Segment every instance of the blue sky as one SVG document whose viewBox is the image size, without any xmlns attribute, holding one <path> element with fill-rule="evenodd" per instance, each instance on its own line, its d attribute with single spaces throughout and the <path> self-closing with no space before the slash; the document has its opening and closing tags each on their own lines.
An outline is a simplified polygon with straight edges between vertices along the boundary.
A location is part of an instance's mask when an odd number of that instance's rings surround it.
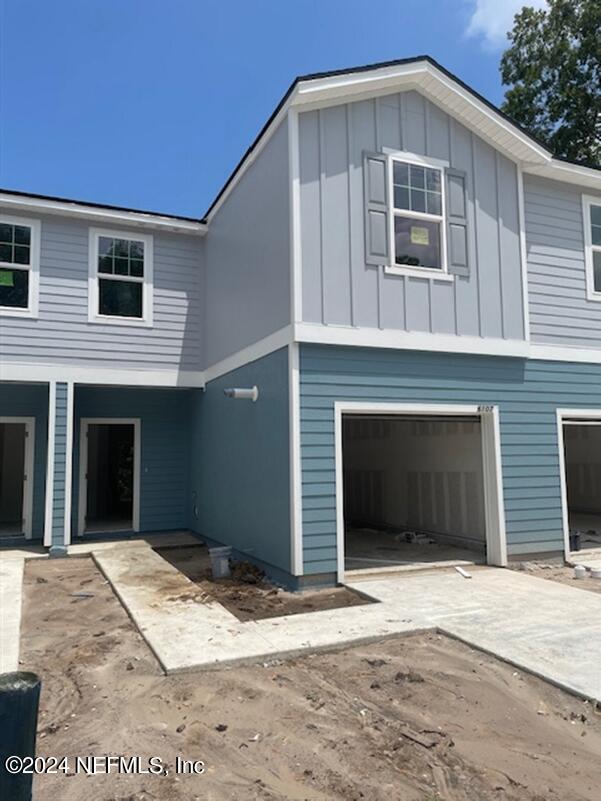
<svg viewBox="0 0 601 801">
<path fill-rule="evenodd" d="M 428 53 L 496 104 L 503 100 L 498 68 L 504 34 L 521 0 L 239 0 L 0 0 L 0 187 L 200 217 L 296 75 Z"/>
</svg>

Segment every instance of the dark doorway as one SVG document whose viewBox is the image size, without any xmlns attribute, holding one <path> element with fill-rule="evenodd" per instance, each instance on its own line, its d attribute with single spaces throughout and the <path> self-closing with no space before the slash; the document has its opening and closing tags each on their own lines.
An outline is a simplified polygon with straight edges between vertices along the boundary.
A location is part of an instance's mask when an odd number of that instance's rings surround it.
<svg viewBox="0 0 601 801">
<path fill-rule="evenodd" d="M 134 444 L 135 436 L 133 424 L 96 424 L 90 423 L 87 430 L 88 449 L 86 508 L 85 531 L 90 532 L 131 530 L 133 526 L 134 466 Z"/>
<path fill-rule="evenodd" d="M 569 526 L 572 544 L 572 549 L 601 549 L 601 423 L 596 420 L 566 420 L 564 426 L 565 468 Z"/>
<path fill-rule="evenodd" d="M 2 422 L 0 426 L 0 536 L 12 536 L 24 533 L 24 510 L 23 506 L 24 496 L 26 428 L 25 423 L 10 423 Z"/>
</svg>

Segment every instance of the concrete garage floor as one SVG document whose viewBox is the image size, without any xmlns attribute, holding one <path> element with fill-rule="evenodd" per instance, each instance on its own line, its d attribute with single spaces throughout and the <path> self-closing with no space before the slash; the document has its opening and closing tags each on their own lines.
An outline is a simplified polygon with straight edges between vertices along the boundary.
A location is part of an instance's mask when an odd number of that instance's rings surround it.
<svg viewBox="0 0 601 801">
<path fill-rule="evenodd" d="M 465 579 L 454 570 L 426 572 L 346 584 L 380 603 L 241 623 L 221 605 L 209 599 L 199 602 L 196 585 L 151 549 L 140 545 L 92 553 L 97 563 L 166 672 L 170 673 L 252 662 L 325 650 L 334 650 L 395 635 L 434 629 L 507 661 L 580 696 L 601 701 L 601 595 L 513 571 L 486 567 L 472 569 L 472 579 Z"/>
<path fill-rule="evenodd" d="M 448 562 L 452 565 L 469 565 L 486 563 L 484 553 L 451 545 L 435 543 L 418 544 L 410 543 L 390 532 L 369 528 L 348 528 L 345 535 L 345 571 L 359 571 L 388 570 L 396 572 L 398 568 L 416 568 Z"/>
</svg>

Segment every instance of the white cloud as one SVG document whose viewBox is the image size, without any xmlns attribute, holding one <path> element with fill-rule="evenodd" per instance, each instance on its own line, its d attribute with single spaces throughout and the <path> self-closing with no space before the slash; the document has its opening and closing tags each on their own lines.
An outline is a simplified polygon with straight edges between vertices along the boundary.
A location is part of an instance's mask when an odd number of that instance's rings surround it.
<svg viewBox="0 0 601 801">
<path fill-rule="evenodd" d="M 507 43 L 506 34 L 513 26 L 513 17 L 525 6 L 530 6 L 536 8 L 542 8 L 546 6 L 546 0 L 472 0 L 474 7 L 467 30 L 467 36 L 482 37 L 487 46 L 495 49 L 503 47 Z"/>
</svg>

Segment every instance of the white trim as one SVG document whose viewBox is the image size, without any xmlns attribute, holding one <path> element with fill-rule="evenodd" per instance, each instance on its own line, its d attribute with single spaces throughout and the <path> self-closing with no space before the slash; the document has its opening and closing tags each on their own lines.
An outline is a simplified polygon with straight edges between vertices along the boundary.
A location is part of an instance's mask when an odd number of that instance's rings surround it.
<svg viewBox="0 0 601 801">
<path fill-rule="evenodd" d="M 302 483 L 301 460 L 300 409 L 299 345 L 293 342 L 288 346 L 289 372 L 289 417 L 290 481 L 291 557 L 291 575 L 300 576 L 304 574 L 303 557 L 302 524 Z"/>
<path fill-rule="evenodd" d="M 25 424 L 24 459 L 24 469 L 25 475 L 23 483 L 22 514 L 21 512 L 23 530 L 17 534 L 23 533 L 26 539 L 32 539 L 33 501 L 33 495 L 34 473 L 35 463 L 34 459 L 35 445 L 35 417 L 9 416 L 0 416 L 0 424 Z"/>
<path fill-rule="evenodd" d="M 52 542 L 52 526 L 53 504 L 55 441 L 56 407 L 56 388 L 57 382 L 51 379 L 48 384 L 49 397 L 48 410 L 48 432 L 45 501 L 44 546 L 51 546 Z"/>
<path fill-rule="evenodd" d="M 289 345 L 293 340 L 293 327 L 288 325 L 233 354 L 213 364 L 203 372 L 205 384 L 238 368 Z"/>
<path fill-rule="evenodd" d="M 78 536 L 86 535 L 85 522 L 87 507 L 87 477 L 88 441 L 87 432 L 90 424 L 109 425 L 134 425 L 134 464 L 132 510 L 132 530 L 138 533 L 140 529 L 140 492 L 141 470 L 141 418 L 136 418 L 100 417 L 96 418 L 81 418 L 80 425 L 80 437 L 79 450 L 80 454 L 79 465 L 78 522 Z"/>
<path fill-rule="evenodd" d="M 501 465 L 499 417 L 498 407 L 493 405 L 388 403 L 368 402 L 348 402 L 340 401 L 334 403 L 335 427 L 336 514 L 337 569 L 339 582 L 343 582 L 345 573 L 344 558 L 345 534 L 344 528 L 343 485 L 342 419 L 344 414 L 364 415 L 393 414 L 404 415 L 413 414 L 455 416 L 480 416 L 482 422 L 481 433 L 483 449 L 483 474 L 485 493 L 485 503 L 487 563 L 502 566 L 507 565 L 507 552 Z"/>
<path fill-rule="evenodd" d="M 318 102 L 330 102 L 334 99 L 345 98 L 355 99 L 356 95 L 368 92 L 381 94 L 407 88 L 416 88 L 473 130 L 480 130 L 480 135 L 517 159 L 528 160 L 534 163 L 547 164 L 552 160 L 549 152 L 466 88 L 430 63 L 424 60 L 325 77 L 301 82 L 293 99 L 295 105 Z"/>
<path fill-rule="evenodd" d="M 433 268 L 404 266 L 400 264 L 387 265 L 383 267 L 387 274 L 398 275 L 417 278 L 426 279 L 431 282 L 433 281 L 454 282 L 455 278 L 454 274 L 449 274 L 445 264 L 445 269 L 441 269 Z"/>
<path fill-rule="evenodd" d="M 0 317 L 16 317 L 37 318 L 39 311 L 40 252 L 41 230 L 41 220 L 5 215 L 0 209 L 0 223 L 4 222 L 10 225 L 22 226 L 30 228 L 30 261 L 29 265 L 4 262 L 0 261 L 0 269 L 27 271 L 29 275 L 28 292 L 28 304 L 27 308 L 0 307 Z"/>
<path fill-rule="evenodd" d="M 295 327 L 295 339 L 301 342 L 320 344 L 343 345 L 358 347 L 372 347 L 389 349 L 460 353 L 471 353 L 485 355 L 512 356 L 526 358 L 529 354 L 528 344 L 520 340 L 507 340 L 466 336 L 447 335 L 366 328 L 303 323 Z"/>
<path fill-rule="evenodd" d="M 582 208 L 583 218 L 585 262 L 587 293 L 587 300 L 595 302 L 601 302 L 601 291 L 596 291 L 594 287 L 594 268 L 593 253 L 598 251 L 601 255 L 601 245 L 593 245 L 592 240 L 592 225 L 590 216 L 591 206 L 598 206 L 601 210 L 601 197 L 597 197 L 586 195 L 582 195 Z"/>
<path fill-rule="evenodd" d="M 204 376 L 203 371 L 155 370 L 116 368 L 107 368 L 96 366 L 92 362 L 86 365 L 60 362 L 14 362 L 3 359 L 0 368 L 0 380 L 7 381 L 46 383 L 51 380 L 89 384 L 129 386 L 192 387 L 204 387 Z"/>
<path fill-rule="evenodd" d="M 295 326 L 295 341 L 316 344 L 389 349 L 483 355 L 552 361 L 601 364 L 601 349 L 560 346 L 516 340 L 454 335 L 445 335 L 387 329 L 303 323 Z"/>
<path fill-rule="evenodd" d="M 74 386 L 73 382 L 67 382 L 67 389 L 66 428 L 66 450 L 65 483 L 64 520 L 64 545 L 70 544 L 71 538 L 72 486 L 73 464 L 73 440 L 74 418 Z"/>
<path fill-rule="evenodd" d="M 119 325 L 139 327 L 153 327 L 153 234 L 141 234 L 115 229 L 89 228 L 88 256 L 89 260 L 88 281 L 88 322 L 109 325 Z M 144 274 L 143 279 L 116 276 L 117 280 L 123 280 L 143 284 L 142 299 L 143 316 L 139 318 L 126 317 L 114 315 L 103 315 L 98 312 L 99 294 L 98 286 L 100 279 L 113 280 L 114 276 L 99 274 L 98 269 L 98 245 L 100 236 L 124 239 L 131 241 L 142 242 L 144 246 Z"/>
<path fill-rule="evenodd" d="M 548 164 L 542 165 L 533 165 L 524 163 L 523 168 L 525 173 L 543 177 L 548 179 L 565 183 L 574 184 L 582 188 L 597 190 L 601 190 L 601 170 L 583 166 L 555 159 L 551 159 Z"/>
<path fill-rule="evenodd" d="M 387 158 L 388 202 L 388 213 L 390 218 L 389 233 L 389 245 L 390 263 L 384 265 L 384 271 L 389 274 L 426 278 L 433 280 L 454 281 L 454 276 L 448 273 L 448 260 L 446 227 L 447 221 L 445 168 L 449 167 L 449 162 L 440 159 L 417 155 L 408 151 L 391 151 L 386 153 Z M 394 161 L 436 170 L 439 172 L 441 185 L 441 214 L 437 215 L 396 208 L 394 202 Z M 425 266 L 424 267 L 396 264 L 395 217 L 420 220 L 438 224 L 439 228 L 441 264 L 439 268 Z"/>
<path fill-rule="evenodd" d="M 593 409 L 580 409 L 557 408 L 556 413 L 559 456 L 560 478 L 564 550 L 564 554 L 567 561 L 570 557 L 569 522 L 569 511 L 567 493 L 567 479 L 566 474 L 565 451 L 564 426 L 569 424 L 564 418 L 575 418 L 582 425 L 590 422 L 598 425 L 601 420 L 601 408 Z"/>
<path fill-rule="evenodd" d="M 0 192 L 0 206 L 11 210 L 60 215 L 69 217 L 82 218 L 91 222 L 125 224 L 130 226 L 165 230 L 172 233 L 202 236 L 206 233 L 207 225 L 199 221 L 191 220 L 182 220 L 148 212 L 124 211 L 57 199 L 46 199 L 29 196 L 12 195 Z"/>
<path fill-rule="evenodd" d="M 290 109 L 288 116 L 288 139 L 290 224 L 290 242 L 291 278 L 290 282 L 291 294 L 291 321 L 296 322 L 302 321 L 302 274 L 300 188 L 300 157 L 298 112 L 294 109 Z"/>
</svg>

